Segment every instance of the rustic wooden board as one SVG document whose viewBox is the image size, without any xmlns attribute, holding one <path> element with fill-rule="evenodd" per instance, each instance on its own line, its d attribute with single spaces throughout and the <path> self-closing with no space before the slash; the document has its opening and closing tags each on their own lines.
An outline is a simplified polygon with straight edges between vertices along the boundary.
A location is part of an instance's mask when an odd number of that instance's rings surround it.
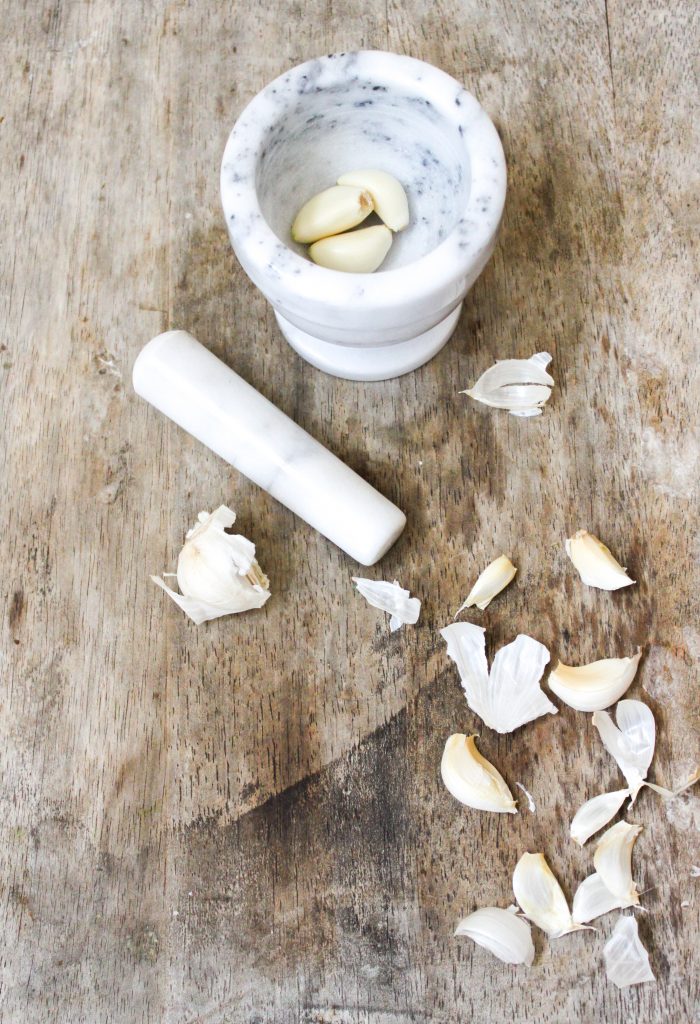
<svg viewBox="0 0 700 1024">
<path fill-rule="evenodd" d="M 1 358 L 3 519 L 1 700 L 3 942 L 0 1009 L 1 1022 L 405 1024 L 422 1021 L 696 1021 L 697 880 L 700 801 L 691 795 L 668 809 L 645 793 L 630 817 L 645 824 L 634 859 L 648 914 L 639 919 L 658 982 L 620 993 L 603 978 L 600 950 L 615 921 L 550 944 L 536 932 L 537 960 L 531 972 L 508 968 L 451 932 L 458 917 L 482 903 L 508 904 L 512 868 L 523 850 L 544 850 L 569 896 L 590 869 L 591 852 L 572 848 L 564 826 L 584 798 L 621 782 L 586 718 L 568 709 L 504 738 L 482 728 L 482 751 L 534 794 L 538 811 L 507 820 L 461 810 L 438 781 L 441 747 L 450 732 L 477 730 L 437 632 L 462 601 L 478 568 L 505 549 L 521 569 L 513 586 L 483 614 L 491 650 L 525 630 L 570 663 L 647 647 L 632 693 L 651 704 L 660 727 L 654 776 L 677 782 L 698 756 L 697 658 L 700 646 L 693 534 L 697 496 L 697 214 L 697 6 L 691 2 L 371 2 L 236 4 L 56 2 L 6 6 L 2 21 L 3 331 Z M 230 126 L 246 101 L 274 75 L 313 54 L 364 47 L 389 48 L 434 62 L 472 88 L 499 126 L 509 163 L 509 196 L 497 253 L 470 296 L 454 340 L 428 367 L 397 381 L 366 385 L 334 380 L 303 364 L 282 340 L 268 307 L 237 266 L 226 237 L 218 200 L 218 164 Z M 409 512 L 409 527 L 377 573 L 411 587 L 425 602 L 419 626 L 396 633 L 351 590 L 356 565 L 132 395 L 129 370 L 141 343 L 168 326 L 184 326 Z M 258 613 L 196 629 L 150 584 L 148 573 L 172 568 L 185 529 L 199 509 L 231 503 L 273 583 L 275 597 Z M 553 351 L 557 390 L 542 419 L 523 422 L 474 405 L 456 393 L 496 359 L 545 349 Z M 611 596 L 581 587 L 563 553 L 563 538 L 580 525 L 598 531 L 631 568 L 638 586 Z"/>
</svg>

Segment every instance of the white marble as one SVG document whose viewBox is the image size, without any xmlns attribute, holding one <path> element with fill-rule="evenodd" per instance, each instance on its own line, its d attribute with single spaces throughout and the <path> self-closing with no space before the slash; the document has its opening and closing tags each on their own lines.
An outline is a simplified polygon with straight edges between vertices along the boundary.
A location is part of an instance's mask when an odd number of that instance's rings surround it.
<svg viewBox="0 0 700 1024">
<path fill-rule="evenodd" d="M 495 127 L 474 97 L 452 78 L 434 67 L 411 58 L 374 50 L 325 56 L 291 69 L 260 92 L 243 111 L 228 139 L 221 168 L 222 202 L 232 245 L 244 269 L 272 304 L 286 338 L 306 359 L 328 372 L 357 379 L 384 379 L 410 370 L 431 358 L 450 335 L 457 318 L 451 318 L 492 254 L 505 199 L 507 167 Z M 291 241 L 291 222 L 302 204 L 320 190 L 333 184 L 343 172 L 373 166 L 393 174 L 407 190 L 411 220 L 408 228 L 396 235 L 387 260 L 375 274 L 348 274 L 316 266 L 307 257 L 306 248 Z"/>
<path fill-rule="evenodd" d="M 170 331 L 153 338 L 141 351 L 133 367 L 133 383 L 136 392 L 364 566 L 374 565 L 402 533 L 406 520 L 405 514 L 294 422 L 185 331 Z"/>
</svg>

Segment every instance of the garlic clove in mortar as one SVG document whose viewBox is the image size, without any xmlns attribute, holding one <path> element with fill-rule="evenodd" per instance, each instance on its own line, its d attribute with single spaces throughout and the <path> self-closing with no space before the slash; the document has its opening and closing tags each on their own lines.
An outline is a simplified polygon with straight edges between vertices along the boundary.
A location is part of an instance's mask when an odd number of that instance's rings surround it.
<svg viewBox="0 0 700 1024">
<path fill-rule="evenodd" d="M 560 937 L 570 932 L 580 930 L 583 926 L 574 922 L 562 889 L 542 854 L 524 853 L 518 862 L 513 874 L 513 889 L 517 903 L 528 918 L 552 938 Z"/>
<path fill-rule="evenodd" d="M 392 244 L 392 233 L 385 225 L 376 225 L 349 232 L 322 238 L 310 246 L 309 254 L 314 263 L 329 269 L 353 273 L 371 273 L 377 269 L 384 260 Z"/>
<path fill-rule="evenodd" d="M 300 209 L 292 225 L 291 232 L 293 240 L 299 243 L 312 243 L 331 235 L 346 231 L 360 223 L 372 212 L 373 206 L 372 199 L 367 189 L 337 185 L 324 190 L 313 197 Z"/>
<path fill-rule="evenodd" d="M 567 704 L 577 710 L 586 712 L 601 711 L 613 704 L 625 693 L 634 679 L 642 653 L 639 647 L 637 653 L 632 657 L 604 659 L 578 667 L 568 666 L 560 662 L 550 675 L 548 681 L 549 688 Z"/>
<path fill-rule="evenodd" d="M 567 554 L 578 571 L 584 583 L 595 588 L 613 591 L 636 583 L 627 574 L 626 569 L 619 564 L 610 551 L 599 539 L 585 530 L 578 530 L 573 537 L 566 540 L 565 547 Z"/>
<path fill-rule="evenodd" d="M 455 615 L 459 615 L 462 610 L 474 606 L 484 611 L 493 598 L 499 594 L 512 580 L 517 573 L 517 569 L 506 555 L 501 555 L 487 566 L 478 577 L 467 598 Z"/>
<path fill-rule="evenodd" d="M 366 190 L 371 196 L 375 211 L 387 227 L 394 232 L 401 231 L 409 224 L 409 212 L 407 196 L 401 184 L 391 175 L 384 171 L 367 169 L 354 171 L 342 175 L 338 180 L 338 185 L 355 186 Z"/>
<path fill-rule="evenodd" d="M 455 936 L 466 936 L 490 952 L 503 962 L 511 964 L 525 964 L 529 966 L 533 963 L 535 952 L 529 923 L 512 911 L 494 907 L 484 907 L 467 916 L 459 922 L 454 932 Z"/>
<path fill-rule="evenodd" d="M 270 597 L 269 581 L 255 559 L 255 545 L 244 537 L 225 532 L 234 524 L 236 516 L 232 510 L 223 505 L 211 514 L 204 511 L 199 513 L 198 522 L 186 535 L 185 543 L 178 558 L 176 575 L 181 594 L 174 591 L 159 577 L 151 577 L 196 624 L 230 614 L 261 607 Z"/>
<path fill-rule="evenodd" d="M 475 809 L 500 813 L 517 813 L 515 802 L 505 781 L 497 770 L 476 748 L 475 737 L 462 734 L 454 734 L 447 739 L 441 762 L 441 775 L 447 790 L 460 802 Z"/>
</svg>

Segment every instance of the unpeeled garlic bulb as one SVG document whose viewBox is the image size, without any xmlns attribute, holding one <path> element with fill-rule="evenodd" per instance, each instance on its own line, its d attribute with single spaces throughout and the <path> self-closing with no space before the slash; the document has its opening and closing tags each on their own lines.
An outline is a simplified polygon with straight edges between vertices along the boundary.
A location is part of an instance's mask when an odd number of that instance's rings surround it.
<svg viewBox="0 0 700 1024">
<path fill-rule="evenodd" d="M 636 583 L 627 574 L 625 568 L 620 565 L 605 545 L 596 537 L 585 530 L 578 530 L 573 537 L 566 540 L 566 552 L 579 573 L 583 582 L 590 586 L 611 591 Z"/>
<path fill-rule="evenodd" d="M 345 173 L 338 180 L 338 185 L 353 186 L 366 190 L 371 196 L 375 212 L 389 229 L 394 232 L 400 231 L 408 225 L 409 221 L 408 201 L 403 187 L 392 175 L 380 170 L 365 169 Z"/>
<path fill-rule="evenodd" d="M 196 624 L 230 614 L 261 607 L 270 597 L 269 582 L 255 559 L 255 545 L 243 536 L 224 532 L 233 525 L 236 517 L 232 510 L 223 505 L 211 514 L 205 511 L 198 513 L 198 524 L 187 532 L 185 543 L 178 558 L 176 575 L 181 594 L 174 591 L 158 576 L 151 577 Z"/>
<path fill-rule="evenodd" d="M 385 225 L 375 225 L 353 231 L 322 238 L 310 246 L 309 254 L 314 263 L 329 269 L 353 273 L 370 273 L 376 270 L 384 260 L 392 244 L 392 233 Z"/>
<path fill-rule="evenodd" d="M 570 932 L 580 930 L 583 926 L 574 922 L 562 889 L 542 854 L 524 853 L 518 862 L 513 874 L 513 889 L 516 900 L 525 915 L 552 938 L 560 937 Z"/>
<path fill-rule="evenodd" d="M 324 190 L 311 198 L 299 211 L 292 225 L 291 232 L 293 240 L 300 243 L 313 243 L 320 239 L 346 231 L 360 223 L 372 212 L 373 206 L 371 196 L 366 189 L 341 185 L 336 185 Z"/>
<path fill-rule="evenodd" d="M 478 577 L 467 598 L 458 610 L 457 615 L 466 608 L 475 606 L 481 610 L 485 610 L 493 598 L 499 594 L 512 580 L 517 573 L 517 569 L 506 555 L 501 555 L 487 566 Z"/>
<path fill-rule="evenodd" d="M 500 813 L 517 813 L 515 802 L 507 784 L 495 767 L 478 752 L 475 742 L 475 737 L 462 734 L 454 734 L 447 739 L 441 762 L 441 775 L 447 790 L 460 802 L 475 809 Z"/>
<path fill-rule="evenodd" d="M 529 966 L 533 963 L 535 952 L 529 923 L 512 911 L 494 907 L 485 907 L 474 912 L 460 921 L 455 930 L 455 936 L 466 936 L 489 951 L 503 962 L 511 964 L 525 964 Z"/>
<path fill-rule="evenodd" d="M 560 662 L 549 676 L 548 685 L 557 696 L 570 706 L 579 711 L 601 711 L 614 703 L 624 694 L 633 681 L 642 653 L 639 647 L 637 653 L 631 657 L 604 659 L 579 667 L 568 666 Z"/>
<path fill-rule="evenodd" d="M 648 981 L 655 981 L 655 977 L 651 969 L 648 955 L 639 938 L 637 920 L 632 916 L 624 916 L 618 921 L 611 937 L 604 947 L 603 954 L 607 976 L 619 989 Z"/>
</svg>

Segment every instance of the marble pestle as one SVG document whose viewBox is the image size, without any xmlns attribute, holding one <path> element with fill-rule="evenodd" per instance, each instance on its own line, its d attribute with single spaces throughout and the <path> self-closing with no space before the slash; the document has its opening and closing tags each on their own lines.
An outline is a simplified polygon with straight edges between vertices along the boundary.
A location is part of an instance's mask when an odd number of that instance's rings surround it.
<svg viewBox="0 0 700 1024">
<path fill-rule="evenodd" d="M 136 392 L 364 566 L 376 563 L 402 533 L 406 520 L 405 514 L 294 422 L 185 331 L 173 330 L 154 337 L 139 353 L 133 369 L 133 383 Z"/>
</svg>

